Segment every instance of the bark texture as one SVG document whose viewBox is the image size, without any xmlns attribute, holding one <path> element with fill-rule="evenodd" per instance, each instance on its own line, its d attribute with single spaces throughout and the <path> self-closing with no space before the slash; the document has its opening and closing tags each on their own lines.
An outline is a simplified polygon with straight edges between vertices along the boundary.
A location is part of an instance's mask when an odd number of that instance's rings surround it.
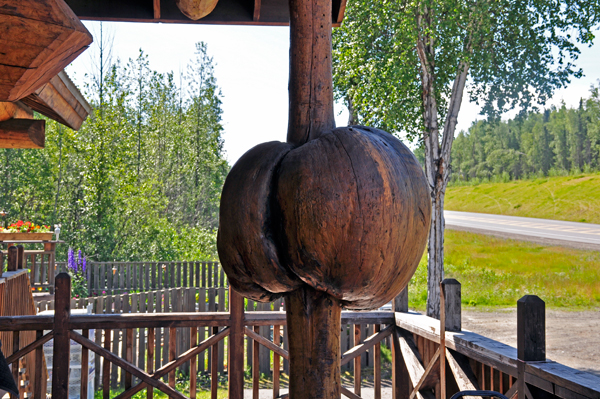
<svg viewBox="0 0 600 399">
<path fill-rule="evenodd" d="M 332 0 L 290 0 L 290 69 L 289 92 L 289 116 L 287 141 L 294 145 L 301 145 L 334 128 L 335 124 L 333 104 L 333 89 L 331 56 Z"/>
<path fill-rule="evenodd" d="M 329 294 L 349 309 L 369 309 L 378 307 L 392 299 L 407 285 L 417 266 L 427 239 L 431 209 L 426 182 L 421 168 L 413 154 L 394 136 L 377 129 L 356 126 L 335 129 L 295 149 L 288 144 L 275 142 L 262 144 L 250 150 L 235 164 L 227 178 L 222 195 L 218 248 L 221 261 L 233 287 L 241 293 L 258 301 L 268 301 L 305 285 Z"/>
<path fill-rule="evenodd" d="M 445 223 L 443 214 L 445 193 L 450 175 L 451 149 L 464 90 L 468 73 L 469 65 L 466 60 L 460 61 L 457 74 L 453 86 L 443 129 L 441 143 L 438 122 L 438 107 L 435 88 L 435 39 L 427 33 L 423 33 L 418 36 L 416 47 L 421 66 L 422 99 L 423 105 L 423 119 L 425 127 L 424 137 L 425 151 L 425 172 L 430 191 L 432 208 L 432 222 L 430 227 L 428 247 L 428 286 L 427 315 L 439 319 L 440 315 L 440 283 L 444 278 L 444 237 Z M 419 32 L 430 32 L 434 15 L 428 7 L 424 7 L 423 12 L 416 16 Z M 473 51 L 470 37 L 465 46 L 466 53 Z"/>
<path fill-rule="evenodd" d="M 289 386 L 291 399 L 339 399 L 341 395 L 340 358 L 341 303 L 328 295 L 306 286 L 289 294 L 286 298 L 287 319 L 290 362 L 290 375 Z"/>
</svg>

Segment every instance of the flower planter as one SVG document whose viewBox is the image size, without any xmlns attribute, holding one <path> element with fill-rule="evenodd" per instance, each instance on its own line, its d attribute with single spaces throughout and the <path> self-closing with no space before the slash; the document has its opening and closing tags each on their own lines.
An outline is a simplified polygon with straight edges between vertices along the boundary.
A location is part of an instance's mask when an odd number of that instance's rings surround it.
<svg viewBox="0 0 600 399">
<path fill-rule="evenodd" d="M 5 241 L 39 241 L 37 240 L 49 241 L 53 239 L 54 232 L 40 233 L 6 233 L 0 232 L 0 242 Z"/>
</svg>

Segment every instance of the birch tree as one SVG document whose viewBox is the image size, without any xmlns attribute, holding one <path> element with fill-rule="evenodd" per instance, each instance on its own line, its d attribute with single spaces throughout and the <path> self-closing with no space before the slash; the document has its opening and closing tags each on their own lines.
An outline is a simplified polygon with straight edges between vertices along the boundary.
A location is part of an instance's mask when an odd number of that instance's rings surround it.
<svg viewBox="0 0 600 399">
<path fill-rule="evenodd" d="M 428 290 L 427 315 L 439 318 L 439 283 L 444 277 L 443 263 L 444 221 L 443 212 L 445 191 L 450 175 L 450 155 L 461 105 L 466 89 L 471 99 L 482 106 L 483 113 L 494 117 L 511 108 L 528 109 L 549 99 L 555 90 L 564 86 L 574 77 L 582 77 L 582 71 L 575 66 L 580 44 L 592 44 L 593 30 L 600 20 L 600 0 L 358 0 L 348 4 L 344 21 L 333 33 L 333 56 L 334 82 L 337 98 L 349 104 L 351 119 L 357 123 L 373 126 L 421 140 L 425 150 L 424 167 L 430 188 L 433 211 L 428 250 Z"/>
</svg>

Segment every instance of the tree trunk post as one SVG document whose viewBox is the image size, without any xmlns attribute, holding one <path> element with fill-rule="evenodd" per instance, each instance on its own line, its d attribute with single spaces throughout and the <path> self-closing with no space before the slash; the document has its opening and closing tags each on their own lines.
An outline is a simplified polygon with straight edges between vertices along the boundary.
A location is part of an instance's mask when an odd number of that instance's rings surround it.
<svg viewBox="0 0 600 399">
<path fill-rule="evenodd" d="M 70 340 L 68 326 L 70 315 L 70 305 L 71 283 L 70 276 L 66 273 L 61 273 L 56 277 L 55 284 L 55 305 L 54 328 L 52 388 L 52 397 L 58 399 L 67 399 L 68 397 L 70 358 Z"/>
<path fill-rule="evenodd" d="M 331 36 L 332 26 L 332 0 L 289 0 L 290 16 L 290 67 L 289 90 L 289 117 L 287 141 L 292 144 L 301 145 L 334 128 L 335 124 L 333 105 L 333 89 L 331 56 L 332 46 Z"/>
<path fill-rule="evenodd" d="M 444 256 L 444 236 L 445 224 L 443 212 L 443 193 L 441 196 L 438 191 L 432 198 L 432 220 L 430 228 L 428 247 L 428 279 L 427 316 L 440 319 L 440 288 L 439 284 L 444 278 L 443 262 Z"/>
<path fill-rule="evenodd" d="M 287 312 L 287 321 L 289 340 L 290 372 L 289 383 L 290 399 L 339 399 L 341 395 L 340 360 L 341 308 L 340 302 L 327 294 L 313 289 L 307 285 L 287 295 L 285 299 Z"/>
</svg>

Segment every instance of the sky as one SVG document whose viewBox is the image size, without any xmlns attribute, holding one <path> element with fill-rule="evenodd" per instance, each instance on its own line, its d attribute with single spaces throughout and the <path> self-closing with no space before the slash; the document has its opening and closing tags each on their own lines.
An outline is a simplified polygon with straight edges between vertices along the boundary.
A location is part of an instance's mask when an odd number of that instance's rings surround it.
<svg viewBox="0 0 600 399">
<path fill-rule="evenodd" d="M 151 69 L 161 72 L 185 73 L 186 67 L 193 57 L 196 42 L 204 41 L 215 65 L 215 76 L 222 93 L 222 100 L 224 135 L 224 147 L 228 161 L 232 164 L 248 150 L 258 144 L 272 140 L 286 141 L 288 110 L 289 27 L 271 27 L 140 23 L 104 22 L 102 29 L 113 37 L 112 57 L 126 63 L 129 58 L 137 58 L 140 48 L 148 55 Z M 562 100 L 569 106 L 576 106 L 580 98 L 588 96 L 590 85 L 597 84 L 600 77 L 600 43 L 596 43 L 592 48 L 583 47 L 577 65 L 583 69 L 585 77 L 575 80 L 566 88 L 556 92 L 549 104 L 560 105 Z M 66 70 L 69 75 L 77 84 L 82 85 L 85 73 L 91 73 L 99 30 L 99 22 L 83 21 L 86 26 L 94 36 L 95 42 L 92 47 L 77 58 Z M 465 130 L 477 119 L 483 119 L 476 104 L 467 102 L 469 97 L 465 95 L 458 120 L 457 132 Z M 337 127 L 347 125 L 348 113 L 343 105 L 337 103 L 335 109 Z"/>
</svg>

